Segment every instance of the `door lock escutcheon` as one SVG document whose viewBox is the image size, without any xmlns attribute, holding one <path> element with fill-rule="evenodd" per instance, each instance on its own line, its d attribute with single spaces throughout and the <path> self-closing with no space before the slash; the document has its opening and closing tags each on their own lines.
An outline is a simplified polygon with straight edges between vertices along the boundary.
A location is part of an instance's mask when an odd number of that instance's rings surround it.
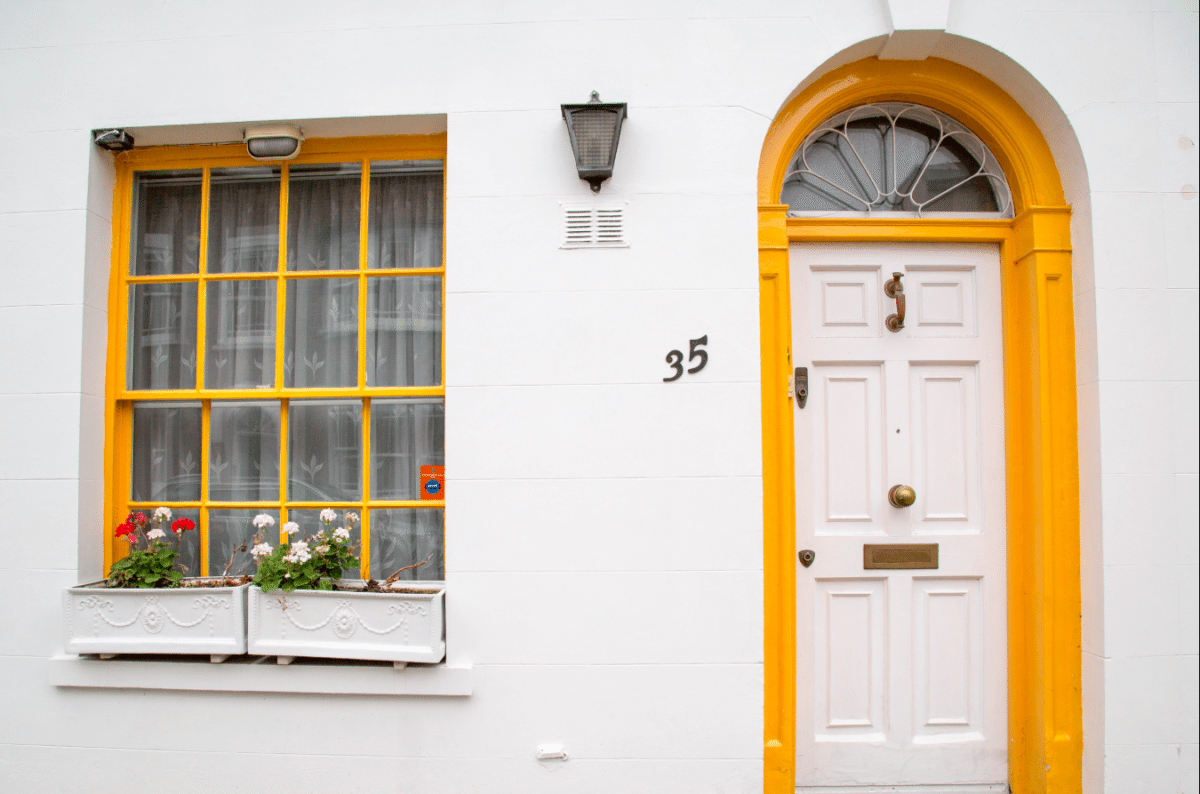
<svg viewBox="0 0 1200 794">
<path fill-rule="evenodd" d="M 806 404 L 808 393 L 808 371 L 807 367 L 796 367 L 794 371 L 794 379 L 795 397 L 799 408 L 803 409 Z"/>
<path fill-rule="evenodd" d="M 810 567 L 815 559 L 815 552 L 812 550 L 806 549 L 800 551 L 798 554 L 799 560 L 802 566 L 806 568 Z"/>
</svg>

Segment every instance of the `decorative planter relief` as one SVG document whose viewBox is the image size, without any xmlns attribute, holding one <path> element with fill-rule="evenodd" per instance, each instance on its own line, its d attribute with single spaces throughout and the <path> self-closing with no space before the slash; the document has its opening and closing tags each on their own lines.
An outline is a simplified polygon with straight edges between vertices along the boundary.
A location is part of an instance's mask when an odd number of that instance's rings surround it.
<svg viewBox="0 0 1200 794">
<path fill-rule="evenodd" d="M 296 590 L 290 593 L 279 591 L 265 593 L 257 587 L 250 586 L 248 653 L 286 657 L 295 656 L 433 663 L 441 662 L 445 654 L 444 627 L 444 584 L 405 582 L 405 589 L 418 592 L 368 592 L 352 589 L 357 583 L 343 580 L 338 586 L 346 589 L 335 591 Z"/>
<path fill-rule="evenodd" d="M 104 581 L 67 589 L 65 593 L 64 610 L 67 652 L 84 654 L 157 653 L 229 655 L 245 653 L 246 648 L 247 585 L 228 587 L 196 587 L 149 589 L 104 587 Z"/>
</svg>

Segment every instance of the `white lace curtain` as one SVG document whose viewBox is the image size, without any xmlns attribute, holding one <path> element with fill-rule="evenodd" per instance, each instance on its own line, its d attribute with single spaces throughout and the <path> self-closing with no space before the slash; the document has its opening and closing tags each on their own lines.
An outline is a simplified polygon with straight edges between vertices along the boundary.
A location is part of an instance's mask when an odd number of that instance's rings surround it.
<svg viewBox="0 0 1200 794">
<path fill-rule="evenodd" d="M 358 278 L 288 279 L 286 285 L 287 324 L 283 366 L 286 387 L 357 386 L 358 344 L 366 344 L 368 386 L 420 386 L 441 383 L 441 279 L 437 276 L 375 276 L 368 280 L 367 339 L 358 339 Z M 289 179 L 288 270 L 345 270 L 358 268 L 360 230 L 360 165 L 297 166 Z M 213 388 L 251 388 L 275 383 L 276 280 L 207 281 L 206 387 Z M 383 163 L 373 166 L 367 248 L 369 268 L 405 270 L 441 266 L 441 176 Z M 278 171 L 267 167 L 214 170 L 211 190 L 208 273 L 274 272 L 278 261 Z M 130 296 L 130 388 L 138 389 L 195 387 L 197 287 L 192 283 L 135 284 Z M 136 274 L 170 275 L 196 272 L 199 223 L 199 175 L 142 180 L 133 268 Z"/>
<path fill-rule="evenodd" d="M 276 365 L 282 364 L 284 388 L 424 386 L 441 384 L 442 276 L 403 272 L 442 266 L 442 191 L 441 163 L 372 163 L 368 212 L 365 339 L 359 336 L 362 166 L 358 163 L 294 166 L 289 170 L 286 251 L 286 272 L 326 271 L 326 276 L 279 279 L 280 168 L 212 169 L 205 274 L 259 273 L 263 277 L 135 284 L 129 289 L 129 388 L 139 390 L 196 388 L 198 352 L 203 352 L 205 388 L 247 390 L 275 386 Z M 210 502 L 276 501 L 279 495 L 280 403 L 213 402 L 209 422 L 208 473 L 200 474 L 202 419 L 199 403 L 142 402 L 135 404 L 132 499 L 144 502 L 198 501 L 202 489 Z M 362 400 L 291 400 L 288 415 L 288 499 L 337 503 L 361 501 Z M 132 275 L 185 275 L 199 272 L 200 172 L 162 172 L 139 176 L 131 265 Z M 439 399 L 375 399 L 372 417 L 372 499 L 418 499 L 420 466 L 443 465 L 444 409 Z M 431 562 L 404 576 L 429 579 L 442 576 L 441 510 L 388 509 L 373 511 L 371 569 L 384 575 L 433 555 Z M 207 511 L 211 573 L 219 573 L 231 558 L 236 572 L 249 560 L 238 546 L 250 536 L 251 509 L 214 506 Z M 276 350 L 278 292 L 284 290 L 284 350 Z M 200 289 L 204 290 L 206 339 L 197 340 Z M 291 518 L 312 518 L 314 532 L 316 511 L 289 510 Z M 359 375 L 359 345 L 365 345 L 366 370 Z"/>
</svg>

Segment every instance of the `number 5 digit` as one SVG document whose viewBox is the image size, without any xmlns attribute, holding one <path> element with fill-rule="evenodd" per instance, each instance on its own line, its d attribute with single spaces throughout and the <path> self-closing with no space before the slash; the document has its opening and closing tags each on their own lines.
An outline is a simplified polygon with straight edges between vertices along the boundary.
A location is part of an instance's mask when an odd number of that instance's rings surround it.
<svg viewBox="0 0 1200 794">
<path fill-rule="evenodd" d="M 702 347 L 708 344 L 707 334 L 699 338 L 690 340 L 689 364 L 699 356 L 700 362 L 695 366 L 687 370 L 689 374 L 693 374 L 697 373 L 705 367 L 708 361 L 708 354 Z"/>
<path fill-rule="evenodd" d="M 668 364 L 675 369 L 675 374 L 669 377 L 663 378 L 663 382 L 671 382 L 679 379 L 685 373 L 682 364 L 683 354 L 678 350 L 670 350 L 665 359 Z"/>
</svg>

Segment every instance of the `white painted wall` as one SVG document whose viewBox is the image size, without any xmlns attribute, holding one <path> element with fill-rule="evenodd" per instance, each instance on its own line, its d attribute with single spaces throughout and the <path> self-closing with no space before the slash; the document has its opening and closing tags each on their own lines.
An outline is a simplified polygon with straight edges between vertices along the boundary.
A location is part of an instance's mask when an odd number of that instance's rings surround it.
<svg viewBox="0 0 1200 794">
<path fill-rule="evenodd" d="M 119 791 L 165 784 L 173 790 L 473 792 L 748 792 L 761 790 L 762 684 L 761 490 L 755 177 L 763 135 L 786 96 L 839 53 L 876 53 L 897 17 L 884 2 L 485 3 L 156 3 L 12 2 L 0 5 L 0 175 L 0 504 L 7 513 L 0 579 L 0 685 L 9 718 L 0 722 L 0 777 L 12 791 Z M 276 119 L 342 119 L 333 128 L 353 134 L 355 117 L 444 115 L 449 141 L 447 328 L 449 661 L 474 664 L 475 695 L 465 699 L 57 690 L 47 684 L 47 658 L 59 650 L 59 589 L 97 573 L 102 522 L 103 374 L 112 174 L 87 132 L 99 126 L 131 127 L 142 141 L 204 141 L 204 125 Z M 1023 102 L 1051 140 L 1074 208 L 1084 526 L 1085 771 L 1088 792 L 1197 792 L 1197 286 L 1197 14 L 1194 0 L 1092 4 L 955 0 L 934 51 L 985 72 Z M 575 175 L 557 105 L 586 99 L 589 91 L 631 105 L 615 173 L 602 197 L 629 201 L 629 250 L 559 251 L 559 201 L 591 196 Z M 699 375 L 663 386 L 665 352 L 708 332 L 712 363 Z M 572 760 L 539 764 L 532 755 L 538 742 L 564 742 Z"/>
</svg>

